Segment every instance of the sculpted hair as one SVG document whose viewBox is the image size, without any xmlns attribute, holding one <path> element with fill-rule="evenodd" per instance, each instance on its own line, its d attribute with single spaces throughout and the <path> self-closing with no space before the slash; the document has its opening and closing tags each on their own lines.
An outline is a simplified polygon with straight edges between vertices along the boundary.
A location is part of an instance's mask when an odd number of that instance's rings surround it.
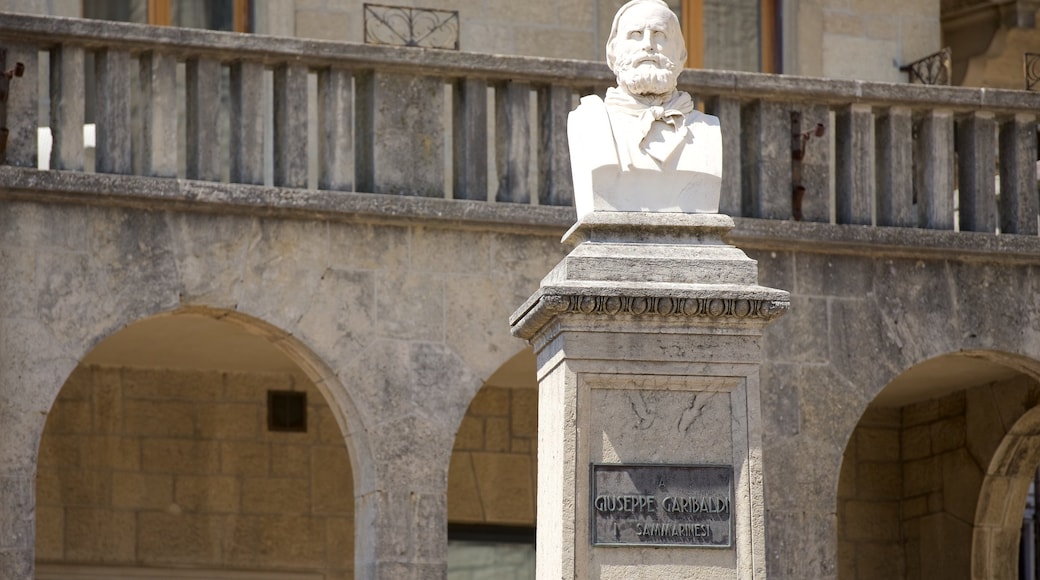
<svg viewBox="0 0 1040 580">
<path fill-rule="evenodd" d="M 607 63 L 612 72 L 616 72 L 615 67 L 616 57 L 614 48 L 615 42 L 618 32 L 619 22 L 623 14 L 629 9 L 637 5 L 644 4 L 654 4 L 662 8 L 671 14 L 670 22 L 674 33 L 681 35 L 681 28 L 677 17 L 668 5 L 662 0 L 630 0 L 619 8 L 613 20 L 609 36 L 608 37 L 605 50 Z M 680 70 L 684 67 L 688 54 L 684 43 L 680 43 L 683 45 L 681 56 L 676 62 L 676 64 Z"/>
</svg>

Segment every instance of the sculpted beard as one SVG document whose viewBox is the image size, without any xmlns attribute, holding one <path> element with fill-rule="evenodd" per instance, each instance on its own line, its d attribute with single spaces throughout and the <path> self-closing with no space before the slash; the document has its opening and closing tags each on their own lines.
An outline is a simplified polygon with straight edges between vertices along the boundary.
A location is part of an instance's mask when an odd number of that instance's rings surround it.
<svg viewBox="0 0 1040 580">
<path fill-rule="evenodd" d="M 640 52 L 636 52 L 625 55 L 620 55 L 616 60 L 615 65 L 618 84 L 623 87 L 631 94 L 648 96 L 655 95 L 666 95 L 674 91 L 677 79 L 674 62 L 662 54 L 650 55 Z M 648 58 L 652 59 L 634 66 L 635 61 Z"/>
</svg>

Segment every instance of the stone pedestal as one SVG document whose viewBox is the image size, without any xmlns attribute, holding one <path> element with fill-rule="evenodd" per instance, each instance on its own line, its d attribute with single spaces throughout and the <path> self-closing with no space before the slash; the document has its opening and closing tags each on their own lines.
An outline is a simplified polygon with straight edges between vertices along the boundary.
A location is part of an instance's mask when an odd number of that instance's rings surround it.
<svg viewBox="0 0 1040 580">
<path fill-rule="evenodd" d="M 757 286 L 757 263 L 720 239 L 734 225 L 730 217 L 717 214 L 597 212 L 586 215 L 563 239 L 577 245 L 543 281 L 541 287 L 511 318 L 512 333 L 531 342 L 538 358 L 539 398 L 538 579 L 764 578 L 766 567 L 761 455 L 761 417 L 758 382 L 762 328 L 785 312 L 790 301 L 787 292 Z"/>
</svg>

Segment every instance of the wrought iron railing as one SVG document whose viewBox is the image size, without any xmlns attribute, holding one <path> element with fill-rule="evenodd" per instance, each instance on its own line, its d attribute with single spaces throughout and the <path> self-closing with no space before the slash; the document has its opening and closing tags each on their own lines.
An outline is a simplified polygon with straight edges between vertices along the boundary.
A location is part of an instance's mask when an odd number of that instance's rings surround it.
<svg viewBox="0 0 1040 580">
<path fill-rule="evenodd" d="M 427 9 L 365 3 L 363 7 L 364 19 L 364 38 L 366 43 L 388 45 L 459 50 L 459 11 Z"/>
<path fill-rule="evenodd" d="M 935 53 L 900 67 L 900 71 L 909 73 L 909 82 L 930 85 L 951 85 L 952 71 L 952 49 L 947 47 Z"/>
</svg>

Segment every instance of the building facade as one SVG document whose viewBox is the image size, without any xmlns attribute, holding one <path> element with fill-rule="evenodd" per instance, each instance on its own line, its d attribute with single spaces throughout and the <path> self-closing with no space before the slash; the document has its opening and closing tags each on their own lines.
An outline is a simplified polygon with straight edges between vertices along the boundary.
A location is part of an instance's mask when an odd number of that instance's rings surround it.
<svg viewBox="0 0 1040 580">
<path fill-rule="evenodd" d="M 564 122 L 577 97 L 613 84 L 599 57 L 617 1 L 437 2 L 435 9 L 457 10 L 459 51 L 366 45 L 361 3 L 293 0 L 257 3 L 224 19 L 252 35 L 81 19 L 89 2 L 0 2 L 3 71 L 22 61 L 25 74 L 11 77 L 0 118 L 9 128 L 0 180 L 0 579 L 31 578 L 531 578 L 537 483 L 537 383 L 531 350 L 508 333 L 508 318 L 567 251 L 558 241 L 573 220 Z M 739 52 L 725 35 L 702 40 L 698 59 L 747 68 L 687 70 L 679 83 L 723 122 L 726 160 L 722 209 L 738 222 L 728 239 L 758 261 L 762 285 L 791 291 L 791 311 L 766 332 L 762 383 L 769 575 L 775 578 L 1015 578 L 1031 564 L 1025 513 L 1040 456 L 1040 318 L 1037 307 L 1037 95 L 1020 91 L 1021 73 L 996 73 L 1031 36 L 1030 3 L 850 2 L 752 2 L 743 14 L 706 2 L 674 2 L 686 22 L 742 30 L 758 19 L 757 49 Z M 988 88 L 911 86 L 900 67 L 940 50 L 954 46 L 953 81 Z M 954 34 L 964 21 L 992 23 L 989 40 Z M 151 18 L 164 3 L 154 1 L 126 19 Z M 170 23 L 188 17 L 168 2 Z"/>
</svg>

